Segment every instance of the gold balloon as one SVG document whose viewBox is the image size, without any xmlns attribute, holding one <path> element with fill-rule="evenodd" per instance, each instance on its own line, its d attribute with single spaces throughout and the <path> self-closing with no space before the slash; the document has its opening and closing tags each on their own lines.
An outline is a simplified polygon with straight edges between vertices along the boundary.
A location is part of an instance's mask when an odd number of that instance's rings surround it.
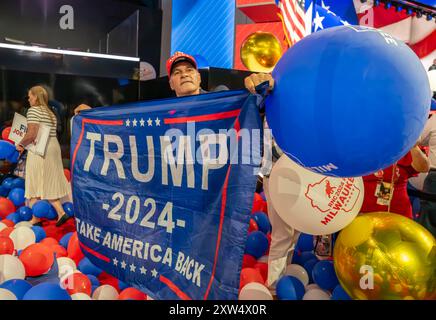
<svg viewBox="0 0 436 320">
<path fill-rule="evenodd" d="M 349 225 L 341 231 L 336 241 L 334 249 L 334 264 L 336 273 L 343 288 L 353 299 L 400 300 L 436 300 L 436 240 L 425 228 L 412 220 L 397 214 L 382 212 L 361 214 Z"/>
<path fill-rule="evenodd" d="M 250 71 L 257 72 L 263 72 L 267 73 L 272 71 L 282 55 L 282 50 L 280 42 L 273 34 L 266 32 L 255 32 L 246 38 L 241 47 L 241 59 L 243 63 Z"/>
</svg>

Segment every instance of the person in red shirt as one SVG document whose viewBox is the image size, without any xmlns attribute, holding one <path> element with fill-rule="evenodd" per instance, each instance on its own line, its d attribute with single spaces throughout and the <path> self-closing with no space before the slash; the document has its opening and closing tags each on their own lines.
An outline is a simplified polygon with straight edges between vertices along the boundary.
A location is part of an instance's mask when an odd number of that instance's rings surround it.
<svg viewBox="0 0 436 320">
<path fill-rule="evenodd" d="M 407 183 L 409 178 L 416 175 L 421 172 L 427 172 L 429 169 L 429 161 L 425 154 L 420 150 L 418 146 L 415 146 L 402 158 L 395 164 L 387 168 L 378 171 L 372 174 L 363 177 L 365 192 L 363 204 L 360 213 L 385 211 L 400 214 L 412 219 L 412 208 L 409 197 L 407 193 Z M 396 171 L 393 177 L 393 171 Z"/>
</svg>

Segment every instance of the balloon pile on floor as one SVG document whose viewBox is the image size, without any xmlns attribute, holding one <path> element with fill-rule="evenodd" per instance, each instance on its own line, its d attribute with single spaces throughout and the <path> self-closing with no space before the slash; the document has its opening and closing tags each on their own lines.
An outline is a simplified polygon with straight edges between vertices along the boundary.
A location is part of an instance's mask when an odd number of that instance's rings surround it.
<svg viewBox="0 0 436 320">
<path fill-rule="evenodd" d="M 146 294 L 124 283 L 93 265 L 83 254 L 80 248 L 73 218 L 69 220 L 60 227 L 56 227 L 57 213 L 48 201 L 39 201 L 31 208 L 25 206 L 24 191 L 24 180 L 20 178 L 6 178 L 0 186 L 0 300 L 129 300 L 145 300 L 149 299 Z M 66 213 L 70 216 L 74 216 L 73 203 L 67 202 L 62 205 Z M 41 219 L 43 226 L 32 226 L 30 221 L 33 215 Z"/>
<path fill-rule="evenodd" d="M 263 195 L 256 193 L 254 199 L 247 240 L 241 273 L 239 300 L 272 300 L 276 298 L 280 300 L 347 300 L 351 299 L 340 285 L 335 273 L 333 262 L 328 260 L 321 260 L 314 254 L 314 236 L 306 234 L 301 234 L 296 245 L 292 261 L 286 268 L 285 274 L 278 280 L 275 295 L 267 288 L 268 266 L 268 256 L 271 239 L 271 225 L 268 218 L 267 205 Z"/>
</svg>

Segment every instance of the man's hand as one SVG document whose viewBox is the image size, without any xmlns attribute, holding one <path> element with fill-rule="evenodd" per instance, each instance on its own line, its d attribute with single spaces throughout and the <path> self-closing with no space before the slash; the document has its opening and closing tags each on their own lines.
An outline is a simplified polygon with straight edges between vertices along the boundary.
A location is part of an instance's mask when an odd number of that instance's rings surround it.
<svg viewBox="0 0 436 320">
<path fill-rule="evenodd" d="M 260 84 L 264 82 L 269 81 L 269 89 L 272 90 L 274 86 L 274 80 L 271 75 L 272 74 L 260 73 L 254 73 L 244 79 L 246 89 L 251 93 L 255 94 L 256 92 L 255 87 Z"/>
<path fill-rule="evenodd" d="M 84 110 L 88 110 L 92 108 L 91 107 L 87 105 L 83 104 L 80 104 L 79 106 L 74 109 L 74 114 L 76 115 L 80 113 L 80 112 Z"/>
<path fill-rule="evenodd" d="M 20 155 L 24 152 L 24 148 L 20 145 L 18 145 L 17 144 L 16 149 L 19 153 Z"/>
</svg>

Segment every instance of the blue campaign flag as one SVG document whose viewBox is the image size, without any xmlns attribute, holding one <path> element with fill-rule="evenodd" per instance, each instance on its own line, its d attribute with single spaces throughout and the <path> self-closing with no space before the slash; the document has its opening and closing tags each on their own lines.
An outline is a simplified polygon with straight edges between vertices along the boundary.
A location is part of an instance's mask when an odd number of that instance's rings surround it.
<svg viewBox="0 0 436 320">
<path fill-rule="evenodd" d="M 258 169 L 261 163 L 262 137 L 262 126 L 257 104 L 258 96 L 249 94 L 245 91 L 230 91 L 101 108 L 83 112 L 74 118 L 71 150 L 72 162 L 74 210 L 81 249 L 92 263 L 121 280 L 145 292 L 155 299 L 237 299 L 241 269 Z"/>
<path fill-rule="evenodd" d="M 313 11 L 312 32 L 316 32 L 322 30 L 332 27 L 340 26 L 341 25 L 358 24 L 357 17 L 352 0 L 350 0 L 352 6 L 353 14 L 348 13 L 349 10 L 351 10 L 349 6 L 343 6 L 350 1 L 342 1 L 338 2 L 332 1 L 330 2 L 326 0 L 317 0 Z"/>
<path fill-rule="evenodd" d="M 317 3 L 317 5 L 335 14 L 343 20 L 348 22 L 350 24 L 354 25 L 358 25 L 358 19 L 355 8 L 353 0 L 315 0 Z"/>
</svg>

